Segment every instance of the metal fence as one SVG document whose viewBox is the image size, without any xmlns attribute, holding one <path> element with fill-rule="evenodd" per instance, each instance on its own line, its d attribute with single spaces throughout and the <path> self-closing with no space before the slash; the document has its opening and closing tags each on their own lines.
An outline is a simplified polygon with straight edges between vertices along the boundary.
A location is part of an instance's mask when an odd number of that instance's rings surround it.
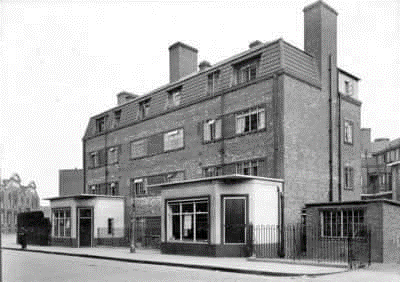
<svg viewBox="0 0 400 282">
<path fill-rule="evenodd" d="M 161 217 L 138 217 L 136 221 L 135 228 L 135 238 L 136 247 L 141 248 L 160 248 L 161 234 Z M 129 246 L 132 238 L 131 234 L 131 230 L 130 226 L 125 228 L 117 228 L 111 227 L 97 228 L 97 244 L 100 245 L 125 246 Z"/>
<path fill-rule="evenodd" d="M 269 258 L 282 258 L 292 260 L 304 260 L 316 262 L 322 262 L 354 265 L 353 262 L 367 263 L 371 263 L 371 230 L 365 225 L 358 225 L 356 229 L 360 231 L 356 234 L 344 233 L 323 234 L 319 225 L 316 226 L 296 224 L 297 225 L 286 225 L 282 227 L 275 225 L 259 225 L 254 227 L 253 249 L 253 253 L 256 257 Z"/>
</svg>

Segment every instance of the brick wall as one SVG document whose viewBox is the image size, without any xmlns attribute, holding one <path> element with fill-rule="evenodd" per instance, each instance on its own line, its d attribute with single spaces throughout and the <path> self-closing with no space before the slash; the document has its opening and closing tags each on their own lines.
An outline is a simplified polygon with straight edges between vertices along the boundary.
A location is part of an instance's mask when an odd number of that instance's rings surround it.
<svg viewBox="0 0 400 282">
<path fill-rule="evenodd" d="M 285 209 L 285 222 L 292 223 L 299 221 L 301 209 L 305 203 L 314 202 L 321 202 L 328 201 L 329 174 L 328 125 L 328 103 L 326 98 L 319 89 L 296 80 L 288 76 L 282 76 L 284 96 L 284 123 L 283 127 L 284 149 Z"/>
<path fill-rule="evenodd" d="M 400 206 L 385 203 L 383 206 L 383 239 L 384 237 L 383 244 L 383 263 L 396 263 L 400 264 Z"/>
</svg>

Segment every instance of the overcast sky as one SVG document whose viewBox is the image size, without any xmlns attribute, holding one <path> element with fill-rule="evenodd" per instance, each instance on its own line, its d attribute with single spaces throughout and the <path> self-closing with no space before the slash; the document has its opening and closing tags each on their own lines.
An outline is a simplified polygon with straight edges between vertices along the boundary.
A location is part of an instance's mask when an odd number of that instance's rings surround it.
<svg viewBox="0 0 400 282">
<path fill-rule="evenodd" d="M 199 61 L 206 60 L 213 64 L 247 49 L 249 43 L 255 40 L 269 41 L 281 38 L 303 50 L 303 8 L 315 0 L 279 2 L 268 1 L 216 2 L 141 2 L 121 0 L 109 1 L 82 0 L 78 1 L 17 1 L 0 0 L 0 165 L 2 178 L 9 178 L 13 172 L 18 172 L 24 185 L 33 179 L 36 183 L 40 198 L 58 196 L 58 169 L 82 168 L 82 138 L 90 117 L 117 105 L 116 94 L 124 90 L 141 95 L 169 82 L 168 47 L 177 41 L 181 41 L 199 49 Z M 400 71 L 400 1 L 346 1 L 326 0 L 338 13 L 338 66 L 362 79 L 359 86 L 359 98 L 362 102 L 362 126 L 372 128 L 372 138 L 385 137 L 392 139 L 400 138 L 400 93 L 399 89 Z"/>
</svg>

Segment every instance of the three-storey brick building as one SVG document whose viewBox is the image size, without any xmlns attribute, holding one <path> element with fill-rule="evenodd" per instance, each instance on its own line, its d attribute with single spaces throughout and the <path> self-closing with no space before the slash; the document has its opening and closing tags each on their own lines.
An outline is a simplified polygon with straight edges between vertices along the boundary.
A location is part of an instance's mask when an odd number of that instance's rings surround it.
<svg viewBox="0 0 400 282">
<path fill-rule="evenodd" d="M 358 99 L 358 78 L 337 67 L 337 12 L 321 0 L 304 8 L 304 51 L 280 39 L 265 43 L 253 42 L 248 50 L 213 65 L 203 61 L 197 68 L 197 49 L 179 42 L 169 47 L 170 57 L 170 83 L 144 95 L 138 96 L 120 92 L 118 106 L 92 117 L 83 138 L 84 170 L 84 193 L 130 196 L 136 194 L 136 215 L 139 220 L 157 219 L 160 215 L 160 188 L 155 184 L 223 175 L 240 174 L 283 179 L 285 184 L 284 192 L 284 212 L 285 222 L 298 222 L 305 202 L 348 200 L 359 200 L 361 189 L 360 108 L 361 104 Z M 129 222 L 129 207 L 126 213 L 126 222 Z"/>
</svg>

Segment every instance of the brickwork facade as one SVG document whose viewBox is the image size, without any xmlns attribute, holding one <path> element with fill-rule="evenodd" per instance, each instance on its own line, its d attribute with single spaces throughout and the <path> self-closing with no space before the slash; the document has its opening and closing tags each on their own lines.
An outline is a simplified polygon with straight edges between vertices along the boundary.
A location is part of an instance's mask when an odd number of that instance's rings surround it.
<svg viewBox="0 0 400 282">
<path fill-rule="evenodd" d="M 336 12 L 321 1 L 306 8 L 305 52 L 280 39 L 253 47 L 248 50 L 212 66 L 179 79 L 174 78 L 171 83 L 145 95 L 91 118 L 83 140 L 85 193 L 115 193 L 110 187 L 118 182 L 118 195 L 131 196 L 136 183 L 154 184 L 182 179 L 191 179 L 222 174 L 246 174 L 283 179 L 285 183 L 285 220 L 290 223 L 299 221 L 302 208 L 306 202 L 329 201 L 330 178 L 333 184 L 333 200 L 338 200 L 338 131 L 336 69 Z M 360 101 L 342 99 L 342 116 L 352 120 L 354 146 L 343 146 L 341 162 L 352 166 L 352 189 L 348 191 L 341 190 L 343 199 L 356 199 L 360 193 Z M 329 133 L 329 90 L 332 94 L 332 111 L 333 130 Z M 333 142 L 332 176 L 329 173 L 330 156 L 329 151 L 329 139 Z M 309 31 L 315 28 L 320 32 L 319 38 L 310 39 Z M 149 201 L 144 216 L 153 202 L 154 210 L 158 210 L 157 201 Z M 328 61 L 330 54 L 334 54 L 330 66 Z M 114 150 L 118 151 L 117 157 L 112 157 Z M 179 64 L 179 60 L 175 60 L 174 64 Z M 153 191 L 152 197 L 158 193 Z"/>
</svg>

